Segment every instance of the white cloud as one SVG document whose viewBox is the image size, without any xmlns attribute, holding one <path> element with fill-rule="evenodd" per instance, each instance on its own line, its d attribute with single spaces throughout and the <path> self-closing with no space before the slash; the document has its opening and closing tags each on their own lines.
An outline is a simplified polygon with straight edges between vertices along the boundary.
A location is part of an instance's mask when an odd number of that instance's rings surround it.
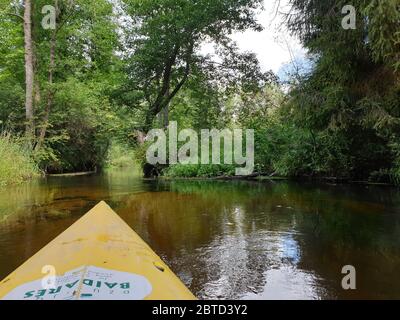
<svg viewBox="0 0 400 320">
<path fill-rule="evenodd" d="M 288 31 L 283 27 L 283 16 L 277 12 L 277 6 L 280 1 L 279 12 L 288 12 L 290 8 L 288 4 L 289 0 L 265 0 L 265 10 L 258 15 L 259 23 L 263 25 L 265 31 L 259 32 L 249 31 L 233 34 L 232 39 L 238 43 L 240 49 L 244 51 L 250 51 L 256 53 L 264 71 L 273 70 L 276 74 L 284 64 L 291 62 L 293 56 L 304 55 L 306 51 L 301 45 L 298 39 L 290 36 Z"/>
</svg>

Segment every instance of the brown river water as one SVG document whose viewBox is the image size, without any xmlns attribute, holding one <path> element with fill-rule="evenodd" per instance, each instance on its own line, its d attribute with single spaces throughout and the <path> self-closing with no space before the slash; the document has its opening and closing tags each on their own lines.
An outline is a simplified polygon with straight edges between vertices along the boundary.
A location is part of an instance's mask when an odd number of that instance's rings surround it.
<svg viewBox="0 0 400 320">
<path fill-rule="evenodd" d="M 336 185 L 322 185 L 288 182 L 206 181 L 146 181 L 126 170 L 108 172 L 101 175 L 82 177 L 52 177 L 31 182 L 22 186 L 0 189 L 0 281 L 77 220 L 101 200 L 105 200 L 164 260 L 198 298 L 203 299 L 400 299 L 400 190 L 388 187 Z M 342 268 L 346 265 L 353 265 L 357 272 L 357 289 L 348 291 L 342 288 Z"/>
</svg>

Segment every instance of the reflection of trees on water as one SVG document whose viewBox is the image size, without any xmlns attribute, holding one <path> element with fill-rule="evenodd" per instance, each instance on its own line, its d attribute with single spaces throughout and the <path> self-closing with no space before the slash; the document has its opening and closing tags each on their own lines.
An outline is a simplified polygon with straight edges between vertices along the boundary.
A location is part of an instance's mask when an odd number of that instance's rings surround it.
<svg viewBox="0 0 400 320">
<path fill-rule="evenodd" d="M 341 267 L 354 261 L 360 268 L 360 275 L 383 262 L 390 277 L 394 276 L 390 270 L 397 265 L 399 255 L 398 220 L 394 207 L 388 207 L 376 200 L 383 200 L 379 194 L 362 198 L 356 192 L 352 193 L 347 190 L 341 193 L 334 187 L 309 188 L 285 183 L 269 184 L 204 182 L 185 182 L 169 184 L 165 189 L 171 188 L 174 192 L 149 193 L 131 197 L 127 203 L 124 218 L 128 220 L 129 212 L 142 212 L 135 218 L 131 218 L 130 225 L 139 228 L 141 234 L 170 265 L 198 296 L 205 298 L 278 297 L 284 295 L 296 298 L 323 298 L 369 296 L 363 292 L 343 294 L 341 288 Z M 393 199 L 384 198 L 389 205 L 398 201 L 398 194 L 393 194 Z M 373 296 L 373 286 L 361 286 L 362 290 L 369 291 Z M 372 274 L 374 284 L 380 277 L 376 272 Z M 393 293 L 385 285 L 381 292 Z"/>
<path fill-rule="evenodd" d="M 201 298 L 239 298 L 249 292 L 259 293 L 264 290 L 266 270 L 278 269 L 285 265 L 296 265 L 300 258 L 300 251 L 293 236 L 294 217 L 275 217 L 277 207 L 273 205 L 266 206 L 263 202 L 257 205 L 250 203 L 251 209 L 246 208 L 247 202 L 243 206 L 237 205 L 238 197 L 231 197 L 232 202 L 219 194 L 206 198 L 197 194 L 163 193 L 149 193 L 133 196 L 118 211 L 127 222 L 131 225 L 150 243 L 152 247 L 168 261 L 173 270 L 177 271 L 179 275 Z"/>
</svg>

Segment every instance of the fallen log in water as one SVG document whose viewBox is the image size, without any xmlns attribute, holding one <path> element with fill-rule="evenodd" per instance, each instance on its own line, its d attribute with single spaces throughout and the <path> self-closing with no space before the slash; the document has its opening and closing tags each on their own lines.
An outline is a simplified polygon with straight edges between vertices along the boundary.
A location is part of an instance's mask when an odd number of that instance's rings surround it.
<svg viewBox="0 0 400 320">
<path fill-rule="evenodd" d="M 88 172 L 82 172 L 74 173 L 56 174 L 48 174 L 45 176 L 52 177 L 68 177 L 83 176 L 87 176 L 92 175 L 98 173 L 95 171 L 90 171 Z"/>
</svg>

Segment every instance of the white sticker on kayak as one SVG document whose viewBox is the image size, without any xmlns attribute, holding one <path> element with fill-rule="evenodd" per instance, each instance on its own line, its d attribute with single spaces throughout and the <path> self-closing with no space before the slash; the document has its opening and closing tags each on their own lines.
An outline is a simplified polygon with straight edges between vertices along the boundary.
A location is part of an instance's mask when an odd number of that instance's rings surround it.
<svg viewBox="0 0 400 320">
<path fill-rule="evenodd" d="M 89 266 L 70 271 L 61 276 L 56 276 L 55 287 L 46 290 L 42 286 L 42 279 L 25 284 L 15 289 L 3 298 L 5 300 L 142 300 L 152 292 L 152 287 L 149 281 L 145 277 L 134 274 Z"/>
</svg>

